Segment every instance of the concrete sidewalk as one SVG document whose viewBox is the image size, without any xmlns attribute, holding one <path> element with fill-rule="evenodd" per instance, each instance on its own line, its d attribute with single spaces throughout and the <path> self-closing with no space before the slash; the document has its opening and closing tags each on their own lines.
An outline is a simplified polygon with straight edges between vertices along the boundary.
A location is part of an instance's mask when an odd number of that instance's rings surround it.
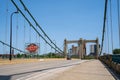
<svg viewBox="0 0 120 80">
<path fill-rule="evenodd" d="M 57 76 L 53 76 L 55 77 L 50 80 L 116 80 L 114 78 L 110 73 L 105 67 L 99 60 L 91 60 L 86 62 L 85 62 L 75 66 L 61 73 L 57 74 Z"/>
</svg>

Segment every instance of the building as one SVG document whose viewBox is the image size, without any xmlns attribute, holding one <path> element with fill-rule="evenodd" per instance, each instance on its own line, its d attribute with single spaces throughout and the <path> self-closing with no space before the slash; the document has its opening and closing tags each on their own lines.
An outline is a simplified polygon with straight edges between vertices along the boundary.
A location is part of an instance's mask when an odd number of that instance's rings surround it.
<svg viewBox="0 0 120 80">
<path fill-rule="evenodd" d="M 80 54 L 79 53 L 79 47 L 77 46 L 72 45 L 72 49 L 71 47 L 72 51 L 72 56 L 76 58 L 79 58 Z"/>
<path fill-rule="evenodd" d="M 90 45 L 90 54 L 88 55 L 95 56 L 97 55 L 97 45 L 95 43 L 94 45 Z M 99 46 L 100 48 L 100 45 Z"/>
</svg>

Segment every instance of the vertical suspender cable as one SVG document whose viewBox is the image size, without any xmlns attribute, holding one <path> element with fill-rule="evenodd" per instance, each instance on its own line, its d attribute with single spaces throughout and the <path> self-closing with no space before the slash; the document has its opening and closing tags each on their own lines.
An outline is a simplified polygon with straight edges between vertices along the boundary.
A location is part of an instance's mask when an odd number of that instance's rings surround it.
<svg viewBox="0 0 120 80">
<path fill-rule="evenodd" d="M 6 27 L 5 32 L 5 42 L 7 42 L 7 38 L 8 34 L 7 36 L 8 30 L 8 2 L 7 0 L 6 9 L 6 18 L 5 29 Z"/>
<path fill-rule="evenodd" d="M 31 26 L 30 24 L 29 31 L 29 43 L 31 43 Z"/>
<path fill-rule="evenodd" d="M 109 31 L 108 18 L 108 14 L 107 12 L 106 24 L 106 28 L 107 38 L 107 42 L 108 52 L 107 50 L 108 54 L 110 53 L 109 48 Z"/>
<path fill-rule="evenodd" d="M 44 42 L 44 53 L 43 54 L 45 59 L 45 55 L 47 52 L 46 53 L 47 49 L 46 51 L 47 47 L 46 48 L 47 44 L 48 43 Z"/>
<path fill-rule="evenodd" d="M 41 46 L 39 45 L 41 45 L 40 38 L 38 35 L 38 43 L 39 47 L 38 52 L 38 56 L 40 54 L 40 50 Z"/>
<path fill-rule="evenodd" d="M 17 15 L 16 26 L 16 49 L 18 46 L 18 13 Z"/>
<path fill-rule="evenodd" d="M 38 36 L 37 38 L 38 34 L 36 32 L 36 42 L 37 44 L 37 40 Z M 37 30 L 37 25 L 36 28 Z"/>
<path fill-rule="evenodd" d="M 106 55 L 107 51 L 107 31 L 105 31 L 105 39 L 104 43 L 105 47 L 104 45 L 105 50 L 104 50 Z M 106 28 L 105 30 L 107 30 Z"/>
<path fill-rule="evenodd" d="M 23 25 L 24 29 L 24 34 L 23 43 L 25 46 L 25 42 L 26 32 L 25 34 L 26 30 L 25 19 L 24 20 L 24 27 Z M 25 48 L 24 46 L 24 50 L 25 52 Z"/>
<path fill-rule="evenodd" d="M 113 52 L 113 32 L 112 19 L 112 5 L 111 0 L 110 1 L 110 21 L 111 25 L 110 23 L 111 27 L 111 38 L 112 50 L 112 54 Z"/>
<path fill-rule="evenodd" d="M 36 39 L 35 43 L 38 44 L 38 34 L 36 32 L 35 36 L 36 34 Z M 37 54 L 38 56 L 39 50 L 38 48 Z M 36 28 L 37 30 L 37 26 L 36 24 Z"/>
<path fill-rule="evenodd" d="M 17 13 L 16 22 L 16 49 L 18 46 L 18 15 Z M 17 54 L 17 51 L 16 52 Z"/>
<path fill-rule="evenodd" d="M 52 52 L 53 54 L 52 48 L 51 46 L 50 58 L 52 58 Z"/>
<path fill-rule="evenodd" d="M 7 0 L 6 7 L 6 17 L 5 30 L 5 42 L 7 42 L 8 32 L 8 2 Z M 7 50 L 5 46 L 3 46 L 3 53 L 7 53 L 6 50 Z"/>
<path fill-rule="evenodd" d="M 40 50 L 41 46 L 41 40 L 39 36 L 38 37 L 38 41 L 39 47 L 38 54 L 42 53 L 41 52 L 41 48 Z"/>
<path fill-rule="evenodd" d="M 119 0 L 117 0 L 117 4 L 118 14 L 118 24 L 119 36 L 119 49 L 120 47 L 120 22 L 119 9 Z"/>
<path fill-rule="evenodd" d="M 26 20 L 24 18 L 24 27 L 23 25 L 24 29 L 24 38 L 23 38 L 24 50 L 25 52 L 25 48 L 26 40 Z M 26 11 L 25 14 L 26 16 Z"/>
<path fill-rule="evenodd" d="M 25 19 L 24 22 L 24 27 L 23 25 L 24 29 L 24 33 L 23 44 L 25 44 L 25 30 L 26 32 L 25 28 L 26 30 L 25 26 L 26 28 L 25 23 Z M 25 52 L 25 47 L 24 50 Z"/>
</svg>

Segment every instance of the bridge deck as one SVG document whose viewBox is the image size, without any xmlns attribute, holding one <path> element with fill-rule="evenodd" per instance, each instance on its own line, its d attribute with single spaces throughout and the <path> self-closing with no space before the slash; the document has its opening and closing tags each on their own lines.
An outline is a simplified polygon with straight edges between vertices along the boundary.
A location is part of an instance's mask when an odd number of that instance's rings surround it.
<svg viewBox="0 0 120 80">
<path fill-rule="evenodd" d="M 111 74 L 102 63 L 98 60 L 90 60 L 92 61 L 85 62 L 75 66 L 75 67 L 72 68 L 64 72 L 59 74 L 60 75 L 51 80 L 115 80 L 113 76 Z"/>
</svg>

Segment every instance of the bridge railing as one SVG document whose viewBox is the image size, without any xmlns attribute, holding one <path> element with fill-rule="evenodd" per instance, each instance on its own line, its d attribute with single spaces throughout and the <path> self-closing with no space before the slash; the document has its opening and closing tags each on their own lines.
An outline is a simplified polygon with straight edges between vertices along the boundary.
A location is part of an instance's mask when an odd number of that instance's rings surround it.
<svg viewBox="0 0 120 80">
<path fill-rule="evenodd" d="M 114 54 L 116 55 L 104 55 L 99 57 L 99 59 L 109 67 L 111 68 L 116 72 L 120 74 L 120 55 L 118 54 Z"/>
</svg>

